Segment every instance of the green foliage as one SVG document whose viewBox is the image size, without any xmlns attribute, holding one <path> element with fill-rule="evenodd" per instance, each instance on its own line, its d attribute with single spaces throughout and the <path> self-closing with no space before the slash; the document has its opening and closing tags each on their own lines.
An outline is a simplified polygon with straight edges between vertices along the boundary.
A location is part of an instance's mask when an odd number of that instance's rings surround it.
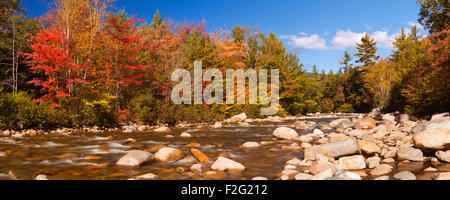
<svg viewBox="0 0 450 200">
<path fill-rule="evenodd" d="M 0 128 L 11 129 L 26 129 L 30 128 L 49 129 L 57 127 L 57 125 L 63 124 L 64 120 L 60 121 L 62 118 L 61 114 L 57 111 L 53 109 L 52 105 L 41 103 L 36 103 L 32 102 L 32 98 L 26 92 L 10 93 L 4 93 L 0 87 L 0 110 L 3 112 L 0 112 Z"/>
<path fill-rule="evenodd" d="M 420 6 L 419 21 L 422 25 L 429 30 L 432 34 L 440 32 L 446 29 L 450 26 L 450 18 L 448 13 L 450 13 L 450 2 L 447 0 L 416 0 L 417 4 Z"/>
</svg>

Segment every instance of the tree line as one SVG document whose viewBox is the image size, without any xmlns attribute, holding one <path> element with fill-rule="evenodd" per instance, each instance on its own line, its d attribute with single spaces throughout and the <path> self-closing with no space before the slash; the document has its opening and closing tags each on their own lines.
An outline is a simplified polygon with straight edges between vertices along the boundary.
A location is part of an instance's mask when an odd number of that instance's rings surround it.
<svg viewBox="0 0 450 200">
<path fill-rule="evenodd" d="M 280 116 L 299 115 L 314 112 L 367 112 L 376 107 L 382 107 L 387 111 L 399 111 L 421 116 L 449 110 L 449 35 L 448 0 L 422 0 L 417 2 L 421 7 L 418 19 L 431 34 L 425 37 L 421 36 L 417 27 L 413 27 L 407 35 L 405 29 L 393 42 L 392 56 L 381 59 L 377 54 L 376 42 L 367 34 L 357 43 L 356 54 L 350 55 L 346 51 L 337 72 L 319 73 L 315 66 L 312 72 L 307 72 L 294 52 L 289 52 L 275 33 L 265 34 L 257 28 L 237 26 L 230 31 L 219 29 L 213 32 L 207 32 L 204 23 L 175 23 L 156 12 L 150 23 L 123 10 L 114 9 L 113 0 L 55 0 L 51 9 L 38 19 L 28 18 L 20 4 L 20 0 L 5 0 L 0 3 L 2 9 L 0 17 L 0 128 L 16 129 L 29 128 L 49 129 L 58 127 L 91 126 L 116 126 L 122 123 L 171 124 L 182 122 L 208 122 L 222 119 L 245 111 L 250 117 L 261 117 L 259 112 L 262 105 L 174 105 L 170 100 L 170 90 L 175 83 L 171 81 L 171 74 L 176 68 L 193 69 L 194 61 L 202 61 L 204 68 L 214 68 L 223 72 L 227 69 L 278 69 L 280 73 Z"/>
</svg>

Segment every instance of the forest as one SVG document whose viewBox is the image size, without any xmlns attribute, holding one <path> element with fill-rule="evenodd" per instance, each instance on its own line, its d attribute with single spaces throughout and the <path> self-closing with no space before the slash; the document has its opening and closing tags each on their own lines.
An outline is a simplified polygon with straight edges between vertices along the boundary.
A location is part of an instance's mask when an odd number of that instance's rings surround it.
<svg viewBox="0 0 450 200">
<path fill-rule="evenodd" d="M 208 33 L 204 23 L 177 23 L 156 12 L 153 19 L 143 19 L 122 9 L 116 9 L 112 0 L 55 0 L 48 12 L 37 19 L 28 17 L 19 0 L 2 0 L 0 18 L 0 129 L 49 129 L 86 126 L 115 127 L 121 124 L 165 124 L 174 125 L 181 122 L 214 122 L 244 112 L 252 118 L 261 117 L 259 112 L 262 105 L 237 104 L 191 105 L 175 105 L 170 99 L 171 87 L 178 83 L 171 81 L 171 74 L 177 67 L 192 71 L 195 61 L 202 61 L 204 68 L 218 69 L 223 72 L 227 69 L 278 69 L 280 73 L 280 116 L 295 116 L 318 112 L 366 113 L 375 108 L 381 108 L 386 112 L 399 112 L 424 117 L 437 113 L 448 112 L 450 107 L 450 49 L 450 33 L 449 0 L 418 0 L 418 20 L 430 34 L 422 36 L 416 26 L 402 32 L 392 43 L 394 47 L 390 56 L 382 58 L 377 54 L 376 42 L 372 36 L 367 34 L 358 42 L 354 56 L 346 52 L 340 61 L 339 71 L 319 72 L 315 66 L 311 72 L 307 72 L 295 53 L 288 50 L 275 33 L 264 34 L 258 27 L 236 26 L 232 30 L 220 29 Z"/>
</svg>

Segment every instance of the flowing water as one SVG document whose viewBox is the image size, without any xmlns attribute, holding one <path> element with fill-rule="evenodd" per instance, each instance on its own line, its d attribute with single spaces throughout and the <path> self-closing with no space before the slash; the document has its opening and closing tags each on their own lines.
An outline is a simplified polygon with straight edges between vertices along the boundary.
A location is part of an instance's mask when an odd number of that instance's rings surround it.
<svg viewBox="0 0 450 200">
<path fill-rule="evenodd" d="M 228 174 L 228 179 L 239 180 L 251 179 L 256 176 L 262 176 L 272 179 L 277 178 L 277 174 L 281 172 L 286 161 L 295 157 L 302 159 L 304 151 L 296 151 L 282 150 L 280 146 L 292 144 L 294 142 L 278 141 L 274 139 L 272 133 L 277 127 L 290 125 L 296 121 L 283 121 L 281 122 L 259 123 L 252 123 L 248 126 L 244 127 L 230 125 L 217 129 L 208 128 L 192 129 L 173 129 L 170 133 L 138 132 L 134 133 L 108 132 L 92 134 L 88 133 L 69 135 L 65 136 L 61 135 L 46 135 L 17 139 L 5 137 L 0 137 L 0 180 L 9 180 L 11 171 L 19 179 L 32 179 L 39 174 L 45 174 L 53 179 L 69 180 L 120 180 L 129 179 L 147 173 L 153 173 L 165 180 L 201 179 L 201 177 L 188 174 L 191 164 L 198 162 L 190 153 L 192 143 L 200 144 L 197 148 L 213 160 L 223 154 L 232 159 L 243 164 L 247 168 L 244 172 Z M 185 152 L 186 157 L 176 162 L 164 163 L 153 161 L 144 163 L 139 167 L 123 167 L 113 165 L 128 151 L 134 149 L 143 150 L 162 145 L 178 148 Z M 422 173 L 423 169 L 430 165 L 423 163 L 410 163 L 402 164 L 396 163 L 394 171 L 407 170 L 417 174 L 418 178 L 429 179 L 430 173 Z M 247 150 L 240 147 L 243 143 L 250 141 L 258 142 L 265 141 L 272 141 L 273 143 L 254 149 Z M 308 120 L 320 123 L 327 123 L 334 119 L 312 118 Z M 189 132 L 193 136 L 190 138 L 182 138 L 178 136 L 185 131 Z M 443 171 L 449 171 L 450 167 L 446 165 L 436 167 Z M 306 134 L 312 131 L 297 131 L 301 134 Z M 129 138 L 133 138 L 136 142 L 130 142 Z M 204 164 L 210 168 L 212 163 Z M 173 138 L 165 137 L 172 134 Z"/>
</svg>

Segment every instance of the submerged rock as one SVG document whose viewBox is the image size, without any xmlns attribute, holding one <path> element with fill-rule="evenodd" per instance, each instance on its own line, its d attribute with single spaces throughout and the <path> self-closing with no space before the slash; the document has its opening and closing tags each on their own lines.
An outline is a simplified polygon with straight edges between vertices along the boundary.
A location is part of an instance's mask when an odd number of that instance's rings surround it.
<svg viewBox="0 0 450 200">
<path fill-rule="evenodd" d="M 191 152 L 200 162 L 204 163 L 211 162 L 211 159 L 206 155 L 204 153 L 197 149 L 193 148 L 192 150 L 191 148 Z"/>
<path fill-rule="evenodd" d="M 408 171 L 404 171 L 397 173 L 392 177 L 396 180 L 416 180 L 416 176 L 412 173 Z"/>
<path fill-rule="evenodd" d="M 373 176 L 379 176 L 389 174 L 392 172 L 393 167 L 390 165 L 386 164 L 382 164 L 380 165 L 374 169 L 370 171 L 370 174 Z"/>
</svg>

